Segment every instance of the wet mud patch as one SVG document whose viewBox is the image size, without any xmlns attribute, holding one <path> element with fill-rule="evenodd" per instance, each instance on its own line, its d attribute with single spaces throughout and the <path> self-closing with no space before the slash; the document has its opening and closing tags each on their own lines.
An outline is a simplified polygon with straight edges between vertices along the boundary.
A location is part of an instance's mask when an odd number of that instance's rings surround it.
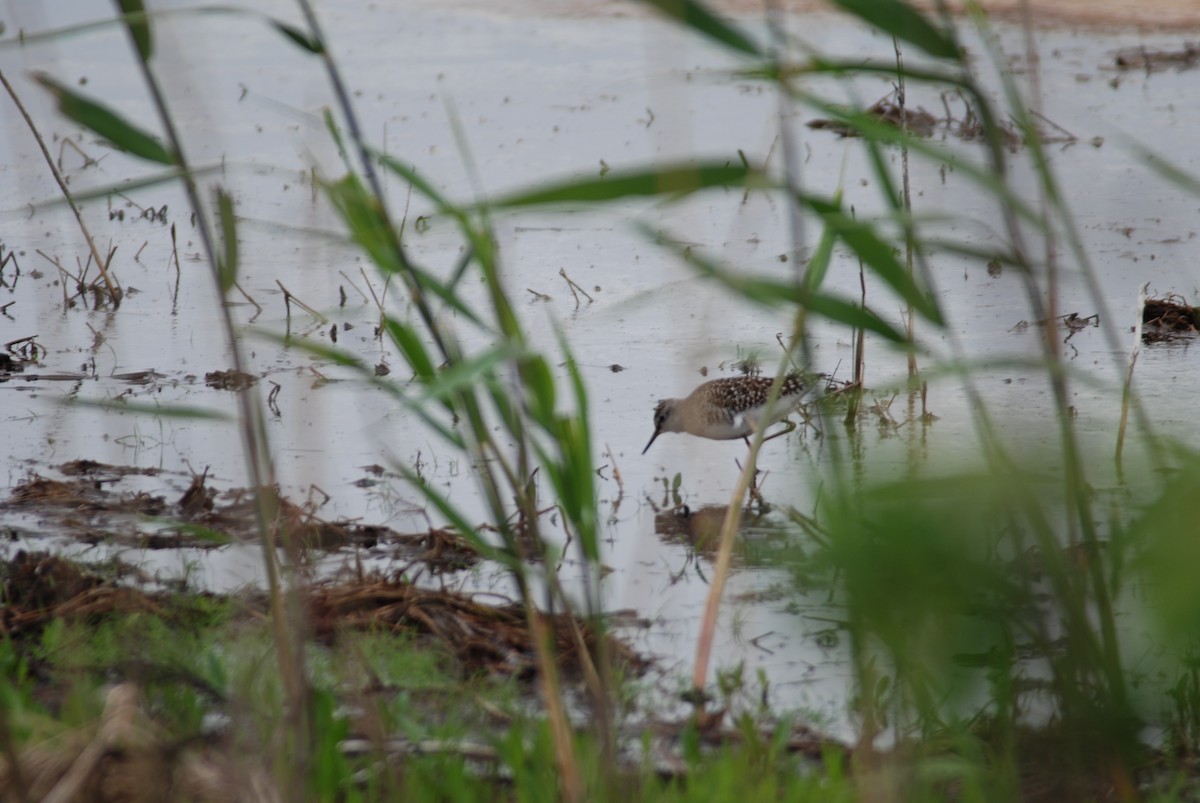
<svg viewBox="0 0 1200 803">
<path fill-rule="evenodd" d="M 259 501 L 252 488 L 214 489 L 207 471 L 192 475 L 183 492 L 134 490 L 123 487 L 129 478 L 158 478 L 162 487 L 179 477 L 163 470 L 112 465 L 79 458 L 58 466 L 62 479 L 34 473 L 15 485 L 8 498 L 0 502 L 0 521 L 12 540 L 32 541 L 54 535 L 82 544 L 108 544 L 146 550 L 183 549 L 209 550 L 231 544 L 257 541 L 259 533 Z M 407 561 L 432 575 L 471 569 L 481 559 L 470 539 L 449 528 L 431 528 L 426 532 L 402 533 L 382 525 L 322 518 L 317 512 L 326 497 L 318 494 L 301 504 L 295 503 L 274 489 L 267 489 L 266 507 L 278 545 L 296 550 L 299 560 L 307 550 L 323 552 L 354 548 L 391 547 L 391 558 Z"/>
</svg>

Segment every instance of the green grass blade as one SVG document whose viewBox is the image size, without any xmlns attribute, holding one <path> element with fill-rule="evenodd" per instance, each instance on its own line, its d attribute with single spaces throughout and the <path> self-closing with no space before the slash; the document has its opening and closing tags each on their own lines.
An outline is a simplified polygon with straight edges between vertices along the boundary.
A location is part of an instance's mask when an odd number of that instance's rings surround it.
<svg viewBox="0 0 1200 803">
<path fill-rule="evenodd" d="M 944 320 L 935 300 L 918 286 L 913 278 L 895 256 L 893 248 L 878 236 L 871 225 L 849 217 L 836 202 L 810 197 L 800 197 L 800 201 L 818 213 L 826 223 L 872 270 L 876 275 L 895 290 L 901 297 L 934 324 L 941 326 Z"/>
<path fill-rule="evenodd" d="M 432 381 L 436 374 L 435 366 L 424 343 L 417 337 L 416 333 L 412 328 L 400 321 L 388 316 L 383 323 L 384 329 L 392 341 L 400 350 L 417 377 L 425 383 Z"/>
<path fill-rule="evenodd" d="M 416 170 L 397 159 L 385 153 L 372 149 L 369 153 L 385 167 L 402 178 L 421 194 L 434 203 L 440 213 L 459 216 L 462 212 L 442 194 Z"/>
<path fill-rule="evenodd" d="M 693 0 L 644 0 L 647 4 L 656 7 L 660 12 L 702 35 L 747 55 L 762 56 L 763 52 L 755 42 L 736 27 L 721 19 L 702 4 Z"/>
<path fill-rule="evenodd" d="M 431 399 L 449 397 L 456 393 L 477 385 L 501 363 L 521 357 L 526 352 L 520 344 L 505 341 L 475 357 L 456 361 L 448 368 L 437 375 L 434 380 L 426 385 L 425 393 L 418 402 Z"/>
<path fill-rule="evenodd" d="M 305 31 L 272 18 L 268 18 L 269 23 L 289 40 L 303 49 L 313 54 L 320 55 L 326 51 L 322 42 Z"/>
<path fill-rule="evenodd" d="M 812 313 L 836 322 L 842 323 L 854 328 L 860 328 L 876 333 L 895 343 L 907 343 L 907 336 L 893 327 L 867 308 L 862 307 L 858 303 L 844 300 L 831 295 L 811 292 L 796 288 L 795 293 L 796 302 Z"/>
<path fill-rule="evenodd" d="M 395 251 L 395 238 L 377 201 L 367 191 L 358 177 L 352 174 L 348 174 L 341 179 L 333 182 L 324 182 L 324 189 L 331 202 L 349 228 L 352 239 L 365 250 L 375 264 L 389 274 L 398 273 L 402 268 L 400 257 Z"/>
<path fill-rule="evenodd" d="M 236 282 L 238 270 L 238 241 L 236 227 L 236 218 L 234 214 L 232 198 L 222 189 L 218 188 L 216 192 L 218 211 L 218 220 L 223 241 L 223 254 L 217 257 L 217 263 L 220 287 L 223 294 L 228 292 Z"/>
<path fill-rule="evenodd" d="M 232 416 L 222 412 L 209 409 L 184 405 L 164 405 L 114 400 L 65 399 L 58 403 L 69 406 L 92 407 L 111 412 L 132 413 L 142 415 L 151 415 L 159 418 L 193 420 L 228 421 L 233 420 Z"/>
<path fill-rule="evenodd" d="M 740 159 L 724 162 L 686 164 L 623 172 L 613 172 L 601 178 L 568 180 L 488 201 L 490 208 L 511 208 L 570 203 L 598 203 L 633 197 L 664 195 L 684 195 L 706 189 L 720 187 L 766 187 L 770 183 L 765 174 L 743 164 Z"/>
<path fill-rule="evenodd" d="M 1126 139 L 1125 144 L 1143 163 L 1147 167 L 1164 179 L 1193 196 L 1200 197 L 1200 180 L 1194 175 L 1181 168 L 1161 154 L 1156 153 L 1131 139 Z"/>
<path fill-rule="evenodd" d="M 398 250 L 398 239 L 377 200 L 370 194 L 356 175 L 347 173 L 341 180 L 322 183 L 329 200 L 350 230 L 351 238 L 365 250 L 376 265 L 386 274 L 410 276 L 419 283 L 421 289 L 429 291 L 466 318 L 481 327 L 486 326 L 463 300 L 426 272 L 406 262 Z"/>
<path fill-rule="evenodd" d="M 948 59 L 958 59 L 961 54 L 953 37 L 931 24 L 920 12 L 901 0 L 831 0 L 834 4 L 849 13 L 861 18 L 872 27 L 885 32 L 896 38 L 914 45 L 933 56 Z"/>
<path fill-rule="evenodd" d="M 800 90 L 792 83 L 786 87 L 794 99 L 811 107 L 829 118 L 845 125 L 870 141 L 888 144 L 903 145 L 939 165 L 943 165 L 968 178 L 1009 208 L 1024 221 L 1041 232 L 1045 229 L 1040 213 L 1013 192 L 1006 182 L 997 175 L 990 165 L 981 166 L 948 150 L 939 143 L 915 136 L 894 125 L 879 120 L 864 112 L 829 102 L 818 96 Z M 851 65 L 846 65 L 833 72 L 852 72 Z M 906 72 L 906 77 L 912 78 L 912 72 Z"/>
<path fill-rule="evenodd" d="M 818 290 L 822 284 L 832 261 L 833 249 L 837 239 L 836 231 L 827 223 L 823 228 L 821 238 L 804 272 L 803 283 L 806 289 L 812 291 Z M 840 189 L 834 199 L 834 203 L 840 206 L 842 195 Z"/>
<path fill-rule="evenodd" d="M 546 361 L 541 355 L 535 355 L 521 362 L 520 372 L 523 384 L 529 392 L 531 417 L 545 428 L 552 428 L 556 413 L 556 392 L 554 378 Z"/>
<path fill-rule="evenodd" d="M 594 463 L 592 453 L 588 396 L 583 379 L 565 336 L 560 327 L 555 326 L 560 348 L 566 357 L 566 366 L 575 398 L 577 414 L 563 420 L 560 430 L 565 466 L 569 474 L 567 492 L 563 494 L 564 505 L 575 522 L 576 530 L 584 556 L 590 561 L 598 562 L 601 557 L 596 515 L 597 508 Z"/>
<path fill-rule="evenodd" d="M 194 523 L 159 517 L 151 517 L 148 522 L 168 526 L 179 531 L 183 535 L 189 536 L 197 540 L 217 545 L 226 545 L 235 543 L 235 539 L 228 534 L 215 529 Z"/>
<path fill-rule="evenodd" d="M 773 279 L 748 277 L 723 267 L 699 254 L 696 249 L 675 248 L 678 255 L 705 276 L 717 280 L 749 301 L 773 307 L 789 303 L 800 305 L 812 313 L 840 323 L 874 332 L 893 342 L 904 343 L 907 337 L 868 309 L 831 295 L 810 291 L 795 283 Z M 654 231 L 644 228 L 653 237 Z M 667 241 L 659 236 L 660 241 Z"/>
<path fill-rule="evenodd" d="M 425 496 L 433 505 L 464 538 L 470 542 L 483 558 L 494 561 L 513 571 L 523 573 L 524 567 L 521 562 L 506 550 L 495 547 L 482 538 L 474 527 L 470 525 L 463 514 L 450 503 L 449 499 L 434 489 L 413 470 L 402 464 L 395 467 L 398 472 L 415 488 Z"/>
<path fill-rule="evenodd" d="M 194 179 L 226 171 L 219 165 L 209 167 L 187 170 L 173 168 L 144 178 L 99 187 L 72 194 L 72 200 L 81 204 L 92 200 L 109 198 L 115 194 L 129 194 L 137 190 L 176 182 L 189 173 Z M 67 203 L 60 195 L 52 200 L 33 204 L 34 208 L 38 210 L 52 207 Z"/>
<path fill-rule="evenodd" d="M 86 98 L 53 79 L 47 73 L 37 72 L 33 77 L 57 98 L 59 111 L 70 119 L 96 133 L 120 150 L 145 159 L 167 165 L 176 165 L 177 161 L 173 153 L 156 138 L 125 120 L 107 108 Z"/>
<path fill-rule="evenodd" d="M 258 329 L 256 334 L 285 346 L 299 348 L 316 357 L 327 360 L 335 364 L 353 369 L 363 380 L 383 390 L 398 401 L 450 444 L 460 449 L 464 449 L 465 445 L 461 436 L 450 427 L 436 418 L 428 411 L 423 403 L 405 394 L 402 388 L 392 382 L 382 380 L 375 375 L 374 369 L 355 356 L 340 349 L 304 339 Z"/>
<path fill-rule="evenodd" d="M 147 63 L 152 56 L 153 45 L 148 16 L 141 0 L 116 0 L 124 16 L 124 21 L 134 41 L 142 61 Z"/>
</svg>

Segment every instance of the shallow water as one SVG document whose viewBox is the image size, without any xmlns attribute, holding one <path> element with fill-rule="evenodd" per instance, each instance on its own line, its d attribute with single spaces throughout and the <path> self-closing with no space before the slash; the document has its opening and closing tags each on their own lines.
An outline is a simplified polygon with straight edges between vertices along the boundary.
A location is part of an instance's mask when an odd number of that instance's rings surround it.
<svg viewBox="0 0 1200 803">
<path fill-rule="evenodd" d="M 729 502 L 744 445 L 664 435 L 643 458 L 655 399 L 682 394 L 752 353 L 773 365 L 788 318 L 738 302 L 632 228 L 640 220 L 745 270 L 785 276 L 792 242 L 779 203 L 761 193 L 715 192 L 677 203 L 631 202 L 596 211 L 501 215 L 496 224 L 507 281 L 533 342 L 553 351 L 555 325 L 565 332 L 588 382 L 604 509 L 607 606 L 638 611 L 652 626 L 628 636 L 663 663 L 669 684 L 688 673 L 710 567 L 684 546 L 655 537 L 655 508 L 671 507 L 662 484 L 680 473 L 680 500 L 693 508 Z M 330 496 L 320 515 L 364 519 L 407 531 L 428 526 L 419 497 L 400 482 L 362 487 L 370 464 L 411 464 L 483 520 L 470 468 L 388 398 L 339 369 L 262 335 L 290 331 L 327 343 L 336 324 L 339 345 L 404 377 L 403 359 L 372 336 L 383 282 L 341 237 L 338 223 L 312 186 L 312 173 L 339 176 L 339 159 L 319 115 L 333 100 L 318 62 L 251 17 L 178 15 L 161 19 L 158 62 L 193 162 L 210 167 L 235 197 L 240 224 L 243 288 L 263 309 L 234 300 L 261 399 L 277 384 L 279 414 L 268 419 L 275 466 L 286 494 L 302 500 L 314 486 Z M 340 4 L 323 19 L 369 137 L 457 199 L 665 160 L 724 157 L 779 164 L 777 97 L 761 85 L 726 75 L 738 62 L 651 16 L 542 18 L 503 9 L 427 4 Z M 219 309 L 182 196 L 172 184 L 86 202 L 84 215 L 102 247 L 117 246 L 112 270 L 128 294 L 117 311 L 64 303 L 62 268 L 76 274 L 86 249 L 20 116 L 0 117 L 0 178 L 9 189 L 0 242 L 19 259 L 0 274 L 0 343 L 33 336 L 46 352 L 39 362 L 0 384 L 0 439 L 7 445 L 5 487 L 75 457 L 168 471 L 127 485 L 182 493 L 192 471 L 208 469 L 218 487 L 248 484 L 233 424 L 98 411 L 62 402 L 123 399 L 235 413 L 234 394 L 206 386 L 205 373 L 232 367 L 220 331 Z M 1079 139 L 1048 150 L 1093 263 L 1103 310 L 1065 259 L 1059 313 L 1100 314 L 1116 334 L 1116 349 L 1101 328 L 1084 328 L 1067 342 L 1079 430 L 1110 450 L 1120 409 L 1120 384 L 1139 288 L 1192 295 L 1196 199 L 1152 175 L 1122 141 L 1126 137 L 1196 172 L 1196 107 L 1183 103 L 1195 75 L 1118 73 L 1108 66 L 1121 46 L 1178 47 L 1173 35 L 1036 31 L 1044 115 Z M 150 127 L 152 113 L 119 31 L 110 28 L 18 46 L 13 37 L 107 16 L 107 3 L 75 2 L 9 7 L 0 62 L 78 194 L 149 172 L 59 117 L 27 71 L 43 69 Z M 945 333 L 918 326 L 924 367 L 956 353 L 995 365 L 974 374 L 980 392 L 1016 452 L 1036 453 L 1054 429 L 1049 391 L 1041 374 L 1003 361 L 1038 357 L 1037 335 L 1019 277 L 945 252 L 930 254 L 934 283 L 950 322 Z M 742 567 L 731 578 L 716 651 L 718 668 L 765 669 L 778 706 L 813 708 L 844 732 L 847 669 L 824 594 L 798 595 L 780 571 Z M 928 387 L 933 424 L 886 427 L 863 437 L 865 480 L 912 468 L 929 473 L 975 454 L 973 416 L 959 379 L 943 376 Z M 802 182 L 827 196 L 840 187 L 861 217 L 881 211 L 874 179 L 858 142 L 803 127 L 816 113 L 794 108 L 787 115 L 800 142 Z M 1172 439 L 1197 446 L 1191 404 L 1199 382 L 1187 344 L 1142 349 L 1135 382 L 1151 421 Z M 995 209 L 964 176 L 914 156 L 910 176 L 918 215 L 953 214 L 938 230 L 979 246 L 1000 242 Z M 827 424 L 769 444 L 762 456 L 765 495 L 808 511 L 837 433 Z M 181 572 L 217 589 L 262 582 L 256 546 L 181 554 L 115 552 L 165 574 Z M 417 261 L 442 276 L 455 269 L 460 247 L 449 221 L 415 222 L 430 209 L 389 178 L 391 208 L 407 214 L 406 242 Z M 791 33 L 833 55 L 892 59 L 892 43 L 836 16 L 812 14 L 787 20 Z M 845 330 L 813 326 L 812 369 L 849 377 L 852 345 Z M 905 357 L 874 341 L 868 345 L 868 383 L 884 401 L 905 381 Z M 73 546 L 32 518 L 5 513 L 25 549 L 44 541 L 78 554 L 103 550 Z M 846 295 L 858 296 L 858 266 L 840 252 L 828 281 Z M 868 104 L 891 90 L 886 80 L 858 80 L 853 92 Z M 899 302 L 871 286 L 868 299 L 885 318 L 899 320 Z M 913 86 L 909 103 L 941 113 L 937 93 Z M 324 317 L 285 307 L 281 285 Z M 295 13 L 290 3 L 253 6 L 285 20 Z M 576 304 L 560 269 L 595 299 Z M 1006 49 L 1020 53 L 1020 31 L 999 27 Z M 978 161 L 978 147 L 949 141 L 947 148 Z M 134 383 L 117 376 L 149 369 L 158 376 Z M 394 312 L 405 309 L 398 286 L 387 290 Z M 900 396 L 891 415 L 904 422 L 908 400 Z M 179 267 L 172 260 L 171 226 L 178 236 Z M 487 586 L 501 581 L 477 575 L 465 582 Z M 1093 483 L 1111 485 L 1102 463 Z"/>
</svg>

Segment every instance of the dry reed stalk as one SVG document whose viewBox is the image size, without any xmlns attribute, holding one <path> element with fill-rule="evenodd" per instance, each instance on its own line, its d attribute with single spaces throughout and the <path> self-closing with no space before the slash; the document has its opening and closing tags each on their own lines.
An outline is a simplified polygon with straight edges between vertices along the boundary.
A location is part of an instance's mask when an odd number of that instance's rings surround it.
<svg viewBox="0 0 1200 803">
<path fill-rule="evenodd" d="M 703 700 L 703 690 L 706 682 L 720 602 L 731 565 L 734 541 L 740 525 L 743 501 L 751 490 L 751 482 L 755 474 L 758 455 L 764 440 L 766 427 L 760 427 L 754 434 L 746 464 L 742 471 L 727 510 L 720 535 L 716 565 L 706 602 L 697 643 L 696 659 L 693 671 L 693 688 L 696 700 Z M 772 384 L 761 420 L 769 420 L 772 409 L 778 403 L 786 371 L 779 370 Z M 784 362 L 793 351 L 789 350 Z"/>
<path fill-rule="evenodd" d="M 1146 304 L 1149 284 L 1144 284 L 1139 293 L 1135 321 L 1133 329 L 1133 346 L 1131 351 L 1123 389 L 1121 413 L 1115 453 L 1115 459 L 1120 466 L 1123 454 L 1123 448 L 1132 395 L 1132 383 L 1134 370 L 1140 351 L 1142 337 L 1144 310 Z"/>
<path fill-rule="evenodd" d="M 107 270 L 107 262 L 101 259 L 93 238 L 83 219 L 82 215 L 43 140 L 36 126 L 15 91 L 0 70 L 0 80 L 24 119 L 40 149 L 49 168 L 63 196 L 73 213 L 90 250 L 92 258 L 96 264 L 104 281 L 110 303 L 115 307 L 119 306 L 123 293 L 114 283 Z"/>
</svg>

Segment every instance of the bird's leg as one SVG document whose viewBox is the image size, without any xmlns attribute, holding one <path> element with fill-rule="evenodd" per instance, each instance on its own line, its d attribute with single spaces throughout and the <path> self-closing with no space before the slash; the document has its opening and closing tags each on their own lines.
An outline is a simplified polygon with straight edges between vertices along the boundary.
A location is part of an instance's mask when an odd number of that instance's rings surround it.
<svg viewBox="0 0 1200 803">
<path fill-rule="evenodd" d="M 761 472 L 756 466 L 750 478 L 749 493 L 751 500 L 759 505 L 760 509 L 765 509 L 766 504 L 758 488 L 757 477 Z M 745 471 L 740 462 L 735 459 L 735 465 L 737 465 L 740 471 Z"/>
<path fill-rule="evenodd" d="M 757 477 L 760 472 L 756 467 L 750 479 L 750 491 L 752 498 L 762 498 L 758 495 L 757 488 Z M 735 463 L 740 471 L 745 471 L 741 463 L 735 459 Z"/>
<path fill-rule="evenodd" d="M 796 429 L 797 425 L 789 419 L 784 419 L 781 423 L 785 424 L 784 428 L 777 432 L 763 438 L 763 442 L 785 435 Z"/>
<path fill-rule="evenodd" d="M 757 504 L 760 510 L 766 510 L 767 505 L 757 485 L 757 477 L 758 471 L 756 471 L 755 476 L 752 480 L 749 490 L 749 494 L 753 502 Z"/>
</svg>

